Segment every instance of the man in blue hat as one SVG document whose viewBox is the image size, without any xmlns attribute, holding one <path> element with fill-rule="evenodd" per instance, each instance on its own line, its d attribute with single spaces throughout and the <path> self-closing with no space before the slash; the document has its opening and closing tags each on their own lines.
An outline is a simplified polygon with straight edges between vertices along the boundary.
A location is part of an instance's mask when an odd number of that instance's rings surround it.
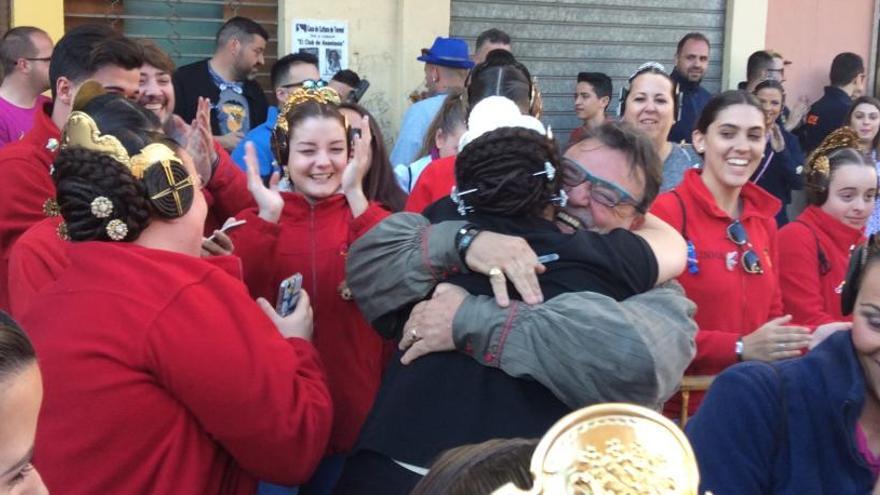
<svg viewBox="0 0 880 495">
<path fill-rule="evenodd" d="M 419 61 L 425 62 L 425 80 L 429 97 L 415 103 L 405 113 L 397 140 L 390 156 L 392 165 L 402 164 L 407 165 L 419 158 L 417 155 L 422 146 L 426 132 L 441 106 L 449 89 L 463 87 L 469 70 L 474 64 L 470 58 L 467 44 L 463 39 L 437 37 L 430 49 L 423 49 Z"/>
</svg>

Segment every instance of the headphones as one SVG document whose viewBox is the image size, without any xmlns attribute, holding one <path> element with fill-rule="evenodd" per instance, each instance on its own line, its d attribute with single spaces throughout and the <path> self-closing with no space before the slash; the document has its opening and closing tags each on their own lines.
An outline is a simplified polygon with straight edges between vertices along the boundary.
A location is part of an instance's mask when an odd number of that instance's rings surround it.
<svg viewBox="0 0 880 495">
<path fill-rule="evenodd" d="M 841 295 L 841 309 L 844 316 L 849 315 L 853 312 L 855 303 L 857 297 L 862 275 L 872 246 L 874 245 L 877 234 L 872 234 L 865 243 L 855 247 L 851 253 L 848 268 Z"/>
<path fill-rule="evenodd" d="M 626 104 L 626 100 L 631 90 L 631 85 L 633 80 L 640 75 L 646 73 L 651 73 L 663 75 L 672 83 L 673 89 L 673 110 L 676 122 L 681 119 L 681 91 L 678 84 L 669 74 L 663 65 L 657 62 L 646 62 L 637 68 L 637 70 L 628 78 L 626 83 L 621 87 L 618 100 L 618 105 L 617 114 L 618 118 L 622 118 L 625 112 Z"/>
</svg>

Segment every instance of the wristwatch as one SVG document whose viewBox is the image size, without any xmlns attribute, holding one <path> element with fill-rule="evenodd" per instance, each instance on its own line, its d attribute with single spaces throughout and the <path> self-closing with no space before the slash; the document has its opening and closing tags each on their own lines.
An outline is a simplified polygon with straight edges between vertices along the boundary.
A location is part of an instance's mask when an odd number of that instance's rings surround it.
<svg viewBox="0 0 880 495">
<path fill-rule="evenodd" d="M 460 259 L 463 266 L 467 267 L 466 260 L 466 256 L 467 252 L 475 237 L 482 231 L 474 224 L 466 224 L 456 232 L 455 245 Z"/>
<path fill-rule="evenodd" d="M 743 338 L 741 335 L 736 342 L 735 347 L 735 351 L 737 359 L 738 363 L 739 362 L 743 361 L 743 357 L 744 345 Z"/>
</svg>

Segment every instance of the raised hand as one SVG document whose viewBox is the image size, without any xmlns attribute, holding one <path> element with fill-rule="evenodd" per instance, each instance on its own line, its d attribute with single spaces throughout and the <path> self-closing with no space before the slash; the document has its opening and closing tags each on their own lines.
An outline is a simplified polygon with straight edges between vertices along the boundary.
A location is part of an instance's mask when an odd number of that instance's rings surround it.
<svg viewBox="0 0 880 495">
<path fill-rule="evenodd" d="M 259 163 L 256 155 L 256 151 L 252 142 L 247 142 L 245 148 L 245 162 L 247 166 L 247 186 L 259 208 L 259 212 L 258 216 L 264 220 L 271 223 L 277 223 L 281 215 L 284 205 L 284 201 L 278 189 L 278 183 L 280 178 L 277 172 L 273 172 L 268 189 L 264 184 L 259 174 Z"/>
<path fill-rule="evenodd" d="M 372 136 L 369 125 L 369 117 L 363 116 L 361 123 L 361 136 L 355 135 L 352 145 L 354 150 L 353 154 L 342 175 L 342 190 L 346 197 L 355 218 L 364 212 L 368 206 L 368 201 L 363 191 L 363 179 L 369 170 L 372 159 L 372 153 L 371 148 Z"/>
</svg>

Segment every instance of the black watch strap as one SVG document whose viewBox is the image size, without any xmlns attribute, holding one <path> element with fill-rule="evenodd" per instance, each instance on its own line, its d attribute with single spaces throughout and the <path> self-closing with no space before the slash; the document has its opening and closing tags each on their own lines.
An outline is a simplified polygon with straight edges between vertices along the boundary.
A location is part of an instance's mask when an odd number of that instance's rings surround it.
<svg viewBox="0 0 880 495">
<path fill-rule="evenodd" d="M 475 224 L 466 224 L 457 231 L 455 241 L 456 248 L 463 267 L 467 267 L 466 260 L 467 252 L 474 239 L 481 231 Z"/>
</svg>

